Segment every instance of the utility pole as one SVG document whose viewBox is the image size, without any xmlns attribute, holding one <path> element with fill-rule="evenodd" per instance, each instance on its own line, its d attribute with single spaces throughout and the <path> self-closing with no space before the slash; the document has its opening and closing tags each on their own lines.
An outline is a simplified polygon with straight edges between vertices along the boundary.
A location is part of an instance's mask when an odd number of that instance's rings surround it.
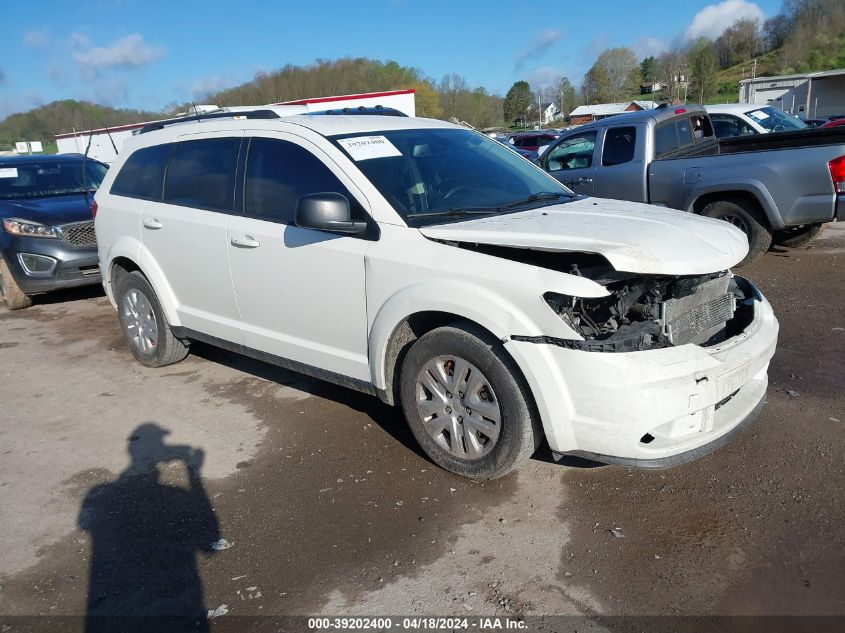
<svg viewBox="0 0 845 633">
<path fill-rule="evenodd" d="M 752 72 L 752 82 L 756 77 L 757 59 L 756 57 L 753 61 Z"/>
</svg>

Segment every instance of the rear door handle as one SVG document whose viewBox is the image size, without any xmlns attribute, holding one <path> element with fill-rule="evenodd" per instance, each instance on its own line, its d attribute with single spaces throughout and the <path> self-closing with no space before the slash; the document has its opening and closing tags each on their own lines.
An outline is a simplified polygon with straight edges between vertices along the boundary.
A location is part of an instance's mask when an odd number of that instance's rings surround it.
<svg viewBox="0 0 845 633">
<path fill-rule="evenodd" d="M 593 182 L 593 178 L 587 177 L 579 177 L 577 181 L 580 184 L 588 184 Z"/>
<path fill-rule="evenodd" d="M 256 240 L 251 236 L 247 235 L 240 236 L 233 236 L 231 239 L 231 245 L 241 248 L 256 248 L 260 246 L 260 242 Z"/>
<path fill-rule="evenodd" d="M 155 230 L 163 228 L 163 224 L 157 219 L 148 217 L 143 219 L 143 226 L 146 228 Z"/>
</svg>

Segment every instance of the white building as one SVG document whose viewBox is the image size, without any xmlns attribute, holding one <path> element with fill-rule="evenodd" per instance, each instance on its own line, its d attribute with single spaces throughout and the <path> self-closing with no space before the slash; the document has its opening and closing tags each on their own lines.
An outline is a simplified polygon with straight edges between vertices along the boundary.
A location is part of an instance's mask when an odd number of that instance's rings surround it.
<svg viewBox="0 0 845 633">
<path fill-rule="evenodd" d="M 839 69 L 813 73 L 766 77 L 760 77 L 740 81 L 739 103 L 764 104 L 772 105 L 805 119 L 824 118 L 834 115 L 845 114 L 845 69 Z"/>
</svg>

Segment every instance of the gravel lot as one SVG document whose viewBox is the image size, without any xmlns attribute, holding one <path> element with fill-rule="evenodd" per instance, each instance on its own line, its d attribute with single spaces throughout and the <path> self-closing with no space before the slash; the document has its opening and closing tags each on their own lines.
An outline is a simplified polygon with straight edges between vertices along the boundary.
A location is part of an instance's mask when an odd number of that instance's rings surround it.
<svg viewBox="0 0 845 633">
<path fill-rule="evenodd" d="M 46 297 L 30 310 L 0 313 L 0 615 L 191 612 L 225 606 L 230 615 L 336 614 L 584 614 L 591 615 L 788 614 L 845 615 L 845 251 L 845 226 L 831 225 L 810 250 L 774 251 L 743 271 L 767 294 L 781 323 L 781 340 L 771 367 L 769 401 L 757 423 L 720 452 L 670 471 L 646 472 L 581 462 L 553 463 L 547 447 L 517 473 L 491 483 L 476 484 L 441 471 L 420 455 L 398 412 L 373 399 L 199 344 L 182 364 L 150 370 L 133 361 L 123 342 L 114 312 L 98 289 Z M 161 479 L 137 474 L 150 464 L 159 464 Z"/>
</svg>

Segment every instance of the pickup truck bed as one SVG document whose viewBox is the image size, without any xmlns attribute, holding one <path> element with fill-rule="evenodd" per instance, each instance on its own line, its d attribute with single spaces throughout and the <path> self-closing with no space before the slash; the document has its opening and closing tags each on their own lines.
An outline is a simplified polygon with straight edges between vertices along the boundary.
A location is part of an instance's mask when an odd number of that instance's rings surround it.
<svg viewBox="0 0 845 633">
<path fill-rule="evenodd" d="M 794 244 L 819 232 L 821 224 L 845 217 L 845 130 L 808 130 L 716 140 L 706 113 L 700 106 L 689 106 L 619 115 L 576 128 L 563 135 L 543 155 L 540 165 L 556 178 L 580 194 L 650 203 L 727 220 L 741 228 L 748 236 L 750 251 L 746 263 L 766 250 L 774 239 L 790 239 Z"/>
</svg>

